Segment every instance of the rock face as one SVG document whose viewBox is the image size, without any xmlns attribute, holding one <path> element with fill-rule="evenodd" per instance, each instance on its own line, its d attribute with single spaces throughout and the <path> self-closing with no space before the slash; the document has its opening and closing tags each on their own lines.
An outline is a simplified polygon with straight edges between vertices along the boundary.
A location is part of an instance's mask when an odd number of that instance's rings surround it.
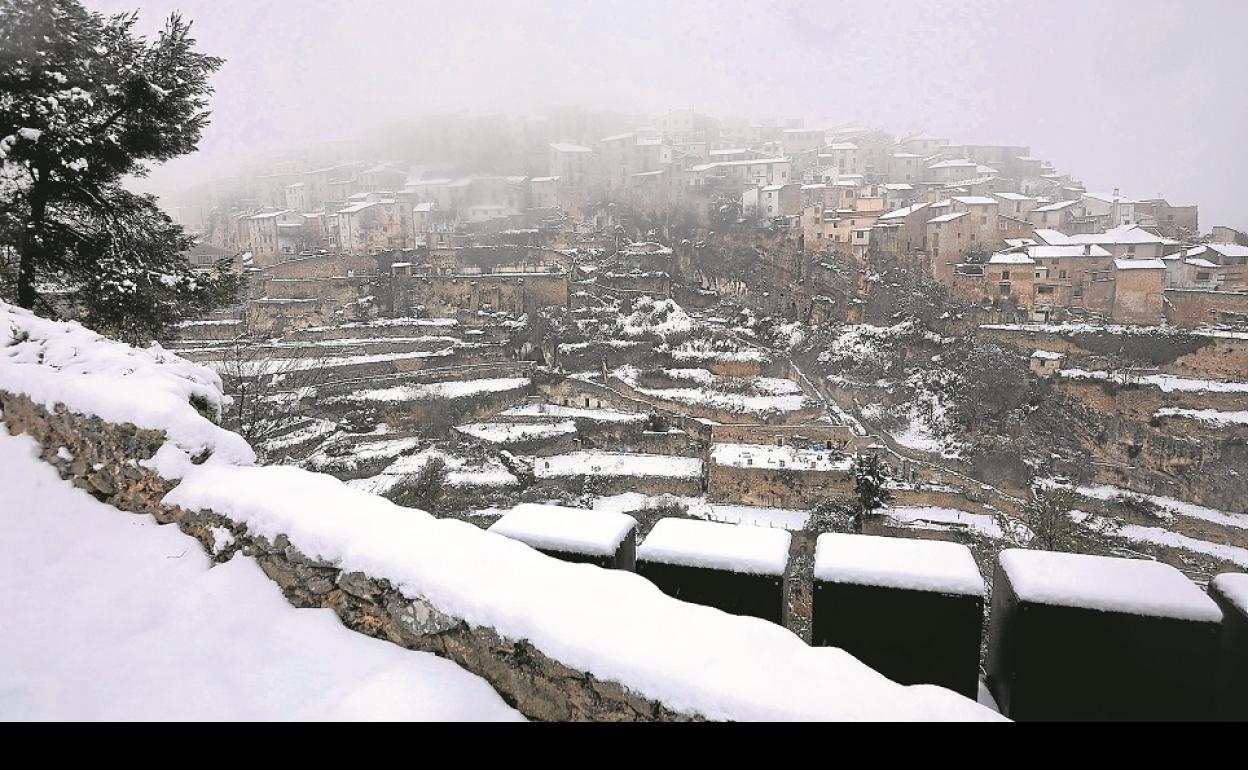
<svg viewBox="0 0 1248 770">
<path fill-rule="evenodd" d="M 69 412 L 59 406 L 52 412 L 24 397 L 0 391 L 3 419 L 10 433 L 29 433 L 42 447 L 41 458 L 56 467 L 63 477 L 109 505 L 137 514 L 150 514 L 161 524 L 173 524 L 196 540 L 217 563 L 227 561 L 239 552 L 255 560 L 295 607 L 331 608 L 348 628 L 370 636 L 385 639 L 409 649 L 433 652 L 486 679 L 509 704 L 531 719 L 549 721 L 690 721 L 701 717 L 679 713 L 635 693 L 621 685 L 566 666 L 540 652 L 528 641 L 505 639 L 488 627 L 473 627 L 418 597 L 408 597 L 387 581 L 306 557 L 280 535 L 273 540 L 250 535 L 245 526 L 211 511 L 190 511 L 162 505 L 162 499 L 176 485 L 144 465 L 164 443 L 165 434 Z"/>
</svg>

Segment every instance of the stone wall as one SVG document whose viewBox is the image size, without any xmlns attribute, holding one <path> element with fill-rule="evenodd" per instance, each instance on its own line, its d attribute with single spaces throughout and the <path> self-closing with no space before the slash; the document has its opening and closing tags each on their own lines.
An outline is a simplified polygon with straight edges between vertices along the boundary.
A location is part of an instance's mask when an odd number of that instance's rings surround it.
<svg viewBox="0 0 1248 770">
<path fill-rule="evenodd" d="M 291 279 L 376 275 L 378 271 L 378 260 L 374 256 L 350 254 L 326 254 L 299 258 L 271 265 L 263 269 L 263 276 L 267 278 L 293 278 Z"/>
<path fill-rule="evenodd" d="M 249 534 L 244 526 L 210 511 L 190 511 L 163 505 L 161 501 L 174 485 L 142 465 L 164 442 L 164 433 L 116 424 L 58 409 L 51 412 L 23 397 L 0 391 L 4 422 L 11 433 L 29 433 L 42 447 L 41 458 L 56 467 L 63 477 L 107 504 L 128 512 L 152 515 L 160 524 L 172 524 L 196 540 L 217 563 L 241 556 L 253 558 L 296 607 L 331 608 L 348 628 L 411 649 L 437 654 L 486 679 L 510 704 L 532 720 L 644 721 L 697 719 L 640 696 L 617 683 L 605 681 L 566 666 L 539 651 L 528 641 L 503 638 L 490 628 L 471 626 L 421 599 L 408 598 L 386 580 L 375 580 L 360 572 L 348 572 L 300 553 L 283 535 L 271 540 Z M 213 528 L 224 528 L 234 536 L 234 543 L 219 548 Z M 59 451 L 63 446 L 73 457 L 66 460 Z"/>
<path fill-rule="evenodd" d="M 745 467 L 721 465 L 712 461 L 708 465 L 707 495 L 711 501 L 800 510 L 808 510 L 827 497 L 850 497 L 853 493 L 854 479 L 851 471 L 778 469 L 761 467 Z"/>
<path fill-rule="evenodd" d="M 455 317 L 462 312 L 474 316 L 480 309 L 492 312 L 506 311 L 517 314 L 533 312 L 543 307 L 555 305 L 568 306 L 568 273 L 521 273 L 498 274 L 483 273 L 479 275 L 440 275 L 401 277 L 397 278 L 396 290 L 404 299 L 396 304 L 410 308 L 423 305 L 430 316 L 438 317 Z"/>
<path fill-rule="evenodd" d="M 1227 320 L 1248 318 L 1248 292 L 1230 292 L 1172 289 L 1168 289 L 1164 292 L 1165 304 L 1165 319 L 1175 325 L 1187 326 L 1221 322 Z"/>
</svg>

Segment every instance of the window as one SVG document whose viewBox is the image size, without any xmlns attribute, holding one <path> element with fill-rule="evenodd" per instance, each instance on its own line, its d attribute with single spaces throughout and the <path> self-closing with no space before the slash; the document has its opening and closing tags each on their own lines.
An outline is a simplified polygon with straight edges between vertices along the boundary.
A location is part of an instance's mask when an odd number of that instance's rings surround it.
<svg viewBox="0 0 1248 770">
<path fill-rule="evenodd" d="M 1059 279 L 1065 279 L 1069 276 L 1067 276 L 1067 271 L 1065 270 L 1059 270 L 1059 274 L 1058 275 Z"/>
<path fill-rule="evenodd" d="M 1006 271 L 1002 271 L 1001 276 L 1001 280 L 1006 281 L 1010 280 L 1010 273 L 1007 269 Z"/>
<path fill-rule="evenodd" d="M 1196 281 L 1206 281 L 1210 280 L 1211 276 L 1211 272 L 1196 272 Z"/>
<path fill-rule="evenodd" d="M 1043 294 L 1047 295 L 1053 293 L 1053 286 L 1040 286 L 1036 288 L 1038 294 Z"/>
</svg>

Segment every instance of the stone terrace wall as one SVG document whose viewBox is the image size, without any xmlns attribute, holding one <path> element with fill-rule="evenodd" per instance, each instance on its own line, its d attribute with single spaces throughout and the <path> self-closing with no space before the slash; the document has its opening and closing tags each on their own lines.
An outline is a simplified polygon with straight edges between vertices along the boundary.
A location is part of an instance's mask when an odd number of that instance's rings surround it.
<svg viewBox="0 0 1248 770">
<path fill-rule="evenodd" d="M 4 421 L 11 433 L 28 433 L 43 446 L 42 459 L 58 468 L 62 476 L 105 503 L 132 513 L 152 515 L 160 524 L 173 524 L 196 540 L 219 563 L 239 553 L 254 559 L 296 607 L 331 608 L 348 628 L 411 649 L 437 654 L 486 679 L 508 703 L 533 720 L 662 721 L 698 719 L 644 698 L 615 683 L 570 668 L 543 654 L 526 641 L 505 639 L 489 628 L 473 627 L 422 600 L 404 597 L 392 584 L 306 557 L 280 535 L 272 541 L 249 535 L 245 527 L 210 511 L 188 511 L 160 503 L 174 485 L 139 463 L 150 458 L 165 441 L 164 433 L 107 422 L 59 409 L 53 413 L 27 399 L 0 390 Z M 234 543 L 218 548 L 214 528 L 224 528 L 234 536 Z M 68 461 L 57 454 L 62 446 L 74 457 Z"/>
</svg>

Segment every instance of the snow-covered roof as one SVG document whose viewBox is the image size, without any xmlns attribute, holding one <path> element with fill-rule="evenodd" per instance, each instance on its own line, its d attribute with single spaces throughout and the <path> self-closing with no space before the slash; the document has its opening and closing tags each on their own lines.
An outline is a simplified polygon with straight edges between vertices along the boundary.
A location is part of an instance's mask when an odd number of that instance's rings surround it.
<svg viewBox="0 0 1248 770">
<path fill-rule="evenodd" d="M 836 143 L 832 143 L 827 146 L 827 149 L 838 151 L 853 151 L 859 149 L 858 145 L 848 142 L 838 142 Z"/>
<path fill-rule="evenodd" d="M 1186 264 L 1202 268 L 1217 268 L 1219 265 L 1203 258 L 1190 258 L 1185 260 Z"/>
<path fill-rule="evenodd" d="M 1024 201 L 1035 200 L 1032 197 L 1017 193 L 1009 192 L 995 192 L 991 195 L 1005 200 L 1018 201 Z"/>
<path fill-rule="evenodd" d="M 356 203 L 339 210 L 335 213 L 342 214 L 354 214 L 369 208 L 378 204 L 375 202 L 365 201 L 365 202 Z"/>
<path fill-rule="evenodd" d="M 992 254 L 988 261 L 989 264 L 1034 264 L 1034 260 L 1024 252 L 1009 252 L 1007 253 L 1000 252 Z"/>
<path fill-rule="evenodd" d="M 892 191 L 911 191 L 915 189 L 913 185 L 904 183 L 887 183 L 883 185 L 884 189 Z"/>
<path fill-rule="evenodd" d="M 1043 239 L 1050 244 L 1100 244 L 1123 245 L 1158 244 L 1163 242 L 1162 238 L 1136 225 L 1124 225 L 1107 230 L 1102 233 L 1087 233 L 1071 235 L 1066 235 L 1054 230 L 1037 230 L 1035 234 L 1039 236 L 1043 233 Z"/>
<path fill-rule="evenodd" d="M 1106 203 L 1135 204 L 1137 201 L 1125 198 L 1119 195 L 1085 192 L 1082 197 L 1089 198 Z"/>
<path fill-rule="evenodd" d="M 558 142 L 550 143 L 550 147 L 557 152 L 568 153 L 592 153 L 593 149 L 572 143 Z"/>
<path fill-rule="evenodd" d="M 489 527 L 489 531 L 517 540 L 539 549 L 602 556 L 613 555 L 627 536 L 636 528 L 637 522 L 630 516 L 620 513 L 530 503 L 518 505 Z"/>
<path fill-rule="evenodd" d="M 716 569 L 748 574 L 782 576 L 787 568 L 791 539 L 790 533 L 782 529 L 765 528 L 745 525 L 727 524 L 686 519 L 664 518 L 656 524 L 637 551 L 637 560 L 682 566 Z"/>
<path fill-rule="evenodd" d="M 1021 549 L 1007 549 L 1000 553 L 999 564 L 1019 599 L 1031 603 L 1218 623 L 1222 617 L 1221 611 L 1209 597 L 1173 566 L 1154 561 Z"/>
<path fill-rule="evenodd" d="M 1211 243 L 1206 245 L 1208 249 L 1225 257 L 1248 257 L 1248 246 L 1241 245 L 1233 243 Z"/>
<path fill-rule="evenodd" d="M 928 166 L 929 169 L 952 168 L 956 168 L 973 167 L 979 165 L 969 160 L 961 159 L 956 160 L 946 160 L 935 163 Z"/>
<path fill-rule="evenodd" d="M 951 594 L 983 596 L 985 585 L 970 550 L 960 543 L 932 540 L 833 533 L 818 536 L 813 577 L 819 581 Z"/>
<path fill-rule="evenodd" d="M 1101 258 L 1109 256 L 1110 252 L 1098 245 L 1090 244 L 1080 245 L 1076 244 L 1056 245 L 1037 244 L 1028 246 L 1027 251 L 1032 258 L 1053 258 L 1082 257 Z"/>
<path fill-rule="evenodd" d="M 734 167 L 758 165 L 770 165 L 782 163 L 789 163 L 790 159 L 786 157 L 778 158 L 763 158 L 728 161 L 720 161 L 692 166 L 689 170 L 696 172 L 710 170 L 715 168 Z"/>
<path fill-rule="evenodd" d="M 920 203 L 882 214 L 879 218 L 881 220 L 887 220 L 903 218 L 908 216 L 926 207 L 929 204 Z"/>
<path fill-rule="evenodd" d="M 1059 360 L 1064 358 L 1065 354 L 1058 352 L 1043 350 L 1035 350 L 1032 355 L 1031 358 L 1046 360 Z"/>
<path fill-rule="evenodd" d="M 1080 203 L 1077 201 L 1059 201 L 1057 202 L 1037 207 L 1032 211 L 1043 213 L 1060 211 Z"/>
<path fill-rule="evenodd" d="M 956 196 L 951 199 L 965 205 L 999 205 L 999 201 L 993 198 L 984 196 Z"/>
<path fill-rule="evenodd" d="M 938 224 L 954 221 L 969 214 L 966 212 L 955 212 L 947 214 L 927 220 L 929 224 L 935 223 Z"/>
<path fill-rule="evenodd" d="M 248 219 L 255 220 L 260 220 L 278 217 L 288 214 L 295 214 L 294 210 L 287 209 L 269 212 L 262 212 L 248 217 Z"/>
<path fill-rule="evenodd" d="M 1114 267 L 1119 270 L 1160 269 L 1165 269 L 1165 262 L 1159 259 L 1114 259 Z"/>
</svg>

